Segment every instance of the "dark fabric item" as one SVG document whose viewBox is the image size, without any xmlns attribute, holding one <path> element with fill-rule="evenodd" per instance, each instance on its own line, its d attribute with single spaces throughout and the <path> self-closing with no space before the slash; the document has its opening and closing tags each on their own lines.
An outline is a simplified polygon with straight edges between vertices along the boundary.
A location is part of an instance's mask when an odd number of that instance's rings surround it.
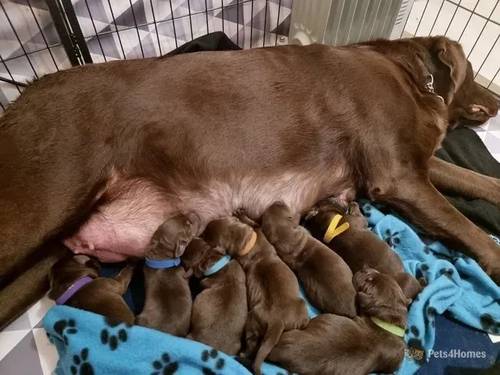
<svg viewBox="0 0 500 375">
<path fill-rule="evenodd" d="M 176 55 L 182 53 L 186 53 L 206 51 L 240 50 L 241 48 L 230 40 L 229 37 L 222 32 L 214 32 L 198 38 L 179 47 L 163 56 L 161 57 L 166 57 Z"/>
<path fill-rule="evenodd" d="M 493 158 L 480 138 L 474 131 L 468 128 L 458 128 L 450 131 L 444 140 L 441 149 L 436 152 L 436 156 L 444 160 L 468 169 L 493 177 L 500 178 L 500 164 Z M 466 216 L 478 225 L 487 231 L 496 235 L 500 234 L 500 208 L 493 204 L 480 199 L 474 199 L 470 200 L 459 196 L 447 196 L 447 199 L 459 210 Z"/>
</svg>

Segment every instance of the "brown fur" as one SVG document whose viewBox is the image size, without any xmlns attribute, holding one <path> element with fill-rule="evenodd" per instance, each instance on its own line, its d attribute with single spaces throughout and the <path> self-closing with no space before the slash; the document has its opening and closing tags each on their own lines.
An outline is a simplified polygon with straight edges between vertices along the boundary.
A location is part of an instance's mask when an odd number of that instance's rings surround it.
<svg viewBox="0 0 500 375">
<path fill-rule="evenodd" d="M 500 280 L 500 251 L 493 240 L 456 210 L 434 187 L 429 161 L 448 128 L 448 116 L 454 105 L 464 109 L 477 102 L 465 94 L 471 86 L 480 89 L 467 72 L 467 60 L 459 44 L 443 37 L 429 37 L 375 42 L 339 47 L 321 45 L 277 47 L 239 51 L 194 53 L 166 58 L 122 61 L 82 66 L 45 76 L 31 84 L 0 119 L 0 283 L 2 287 L 10 283 L 34 253 L 51 237 L 69 235 L 93 213 L 121 200 L 124 187 L 134 180 L 151 187 L 168 207 L 164 214 L 168 218 L 187 206 L 201 214 L 203 223 L 231 212 L 240 206 L 251 210 L 252 217 L 258 217 L 271 202 L 281 198 L 296 211 L 304 212 L 320 199 L 337 194 L 347 189 L 390 205 L 427 233 L 473 255 L 495 280 Z M 425 86 L 429 73 L 434 76 L 436 94 L 430 93 Z M 500 188 L 488 195 L 494 203 L 500 201 Z M 477 178 L 478 184 L 491 184 L 483 175 Z M 481 97 L 489 96 L 483 89 Z"/>
<path fill-rule="evenodd" d="M 267 240 L 261 231 L 257 229 L 257 241 L 252 250 L 246 256 L 237 256 L 252 235 L 252 228 L 233 217 L 229 217 L 209 223 L 204 234 L 205 239 L 213 246 L 222 247 L 232 256 L 237 258 L 246 275 L 249 313 L 245 329 L 245 357 L 255 357 L 254 366 L 255 373 L 260 374 L 261 365 L 284 331 L 296 328 L 304 328 L 308 321 L 306 307 L 304 302 L 299 296 L 299 287 L 296 277 L 288 267 L 278 256 L 275 249 Z"/>
<path fill-rule="evenodd" d="M 113 278 L 99 277 L 100 266 L 98 262 L 85 255 L 77 255 L 72 257 L 63 259 L 57 262 L 52 268 L 49 276 L 51 289 L 50 288 L 49 297 L 55 300 L 59 297 L 78 279 L 84 276 L 89 276 L 94 279 L 75 293 L 65 304 L 70 306 L 100 314 L 108 318 L 114 322 L 124 322 L 130 325 L 134 323 L 134 315 L 122 297 L 126 292 L 133 274 L 134 267 L 129 265 L 124 268 Z"/>
<path fill-rule="evenodd" d="M 187 335 L 189 331 L 192 308 L 192 298 L 186 273 L 182 266 L 166 269 L 154 269 L 145 265 L 143 269 L 145 280 L 145 299 L 143 311 L 137 316 L 136 323 L 140 325 L 160 330 L 174 335 L 183 337 Z M 182 214 L 176 216 L 162 224 L 154 234 L 146 255 L 150 259 L 163 259 L 180 257 L 193 237 L 196 230 L 196 221 Z"/>
<path fill-rule="evenodd" d="M 182 258 L 185 268 L 192 271 L 196 277 L 201 278 L 201 286 L 202 290 L 195 298 L 192 311 L 190 332 L 188 337 L 194 340 L 202 342 L 227 354 L 234 355 L 238 354 L 241 348 L 242 337 L 248 312 L 245 274 L 239 263 L 235 260 L 231 260 L 226 266 L 216 273 L 206 277 L 202 274 L 207 270 L 225 254 L 224 249 L 210 247 L 206 242 L 196 237 L 189 245 Z"/>
<path fill-rule="evenodd" d="M 344 260 L 325 245 L 311 236 L 303 227 L 299 226 L 300 215 L 294 215 L 289 208 L 280 201 L 270 206 L 264 213 L 262 217 L 262 230 L 268 240 L 275 248 L 280 257 L 297 275 L 310 302 L 322 312 L 338 314 L 352 318 L 356 315 L 355 298 L 356 293 L 352 283 L 353 273 Z"/>
<path fill-rule="evenodd" d="M 318 202 L 306 216 L 304 221 L 305 225 L 315 237 L 322 240 L 329 224 L 335 214 L 342 214 L 343 218 L 340 224 L 347 222 L 351 225 L 347 231 L 332 239 L 328 246 L 338 254 L 349 266 L 354 274 L 365 266 L 375 269 L 394 278 L 398 283 L 407 297 L 412 299 L 421 291 L 422 287 L 418 281 L 411 275 L 405 272 L 403 265 L 398 255 L 390 248 L 388 244 L 368 229 L 368 222 L 362 214 L 356 202 L 350 202 L 348 207 L 344 207 L 335 199 L 330 198 Z"/>
<path fill-rule="evenodd" d="M 320 375 L 363 375 L 371 373 L 392 373 L 399 367 L 404 355 L 405 344 L 403 339 L 390 333 L 375 325 L 370 318 L 372 316 L 404 328 L 406 324 L 408 299 L 404 295 L 396 282 L 391 278 L 373 269 L 366 268 L 354 274 L 354 282 L 358 295 L 358 300 L 360 315 L 352 320 L 344 317 L 331 314 L 322 314 L 311 320 L 307 328 L 300 330 L 292 330 L 284 333 L 278 344 L 269 355 L 269 360 L 276 362 L 291 372 L 307 375 L 311 374 Z"/>
</svg>

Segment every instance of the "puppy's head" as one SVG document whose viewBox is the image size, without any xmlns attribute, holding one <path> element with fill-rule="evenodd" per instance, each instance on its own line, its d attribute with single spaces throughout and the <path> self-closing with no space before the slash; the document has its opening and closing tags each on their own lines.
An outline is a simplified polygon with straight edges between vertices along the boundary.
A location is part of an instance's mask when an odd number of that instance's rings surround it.
<svg viewBox="0 0 500 375">
<path fill-rule="evenodd" d="M 238 256 L 245 247 L 252 239 L 255 235 L 253 228 L 248 225 L 241 222 L 236 218 L 231 216 L 216 220 L 213 221 L 208 224 L 203 234 L 203 238 L 213 247 L 218 247 L 224 249 L 230 256 Z"/>
<path fill-rule="evenodd" d="M 348 222 L 350 226 L 350 230 L 363 230 L 367 228 L 368 222 L 361 212 L 358 203 L 354 202 L 355 201 L 348 203 L 340 202 L 334 198 L 327 198 L 319 202 L 305 215 L 303 223 L 306 228 L 310 230 L 313 235 L 318 238 L 322 237 L 327 229 L 334 216 L 338 214 L 342 215 L 343 217 L 339 223 L 340 226 L 343 222 Z"/>
<path fill-rule="evenodd" d="M 262 216 L 262 222 L 261 227 L 267 238 L 272 243 L 284 239 L 289 235 L 290 228 L 298 227 L 300 219 L 300 214 L 291 212 L 293 211 L 283 202 L 275 202 L 265 210 Z"/>
<path fill-rule="evenodd" d="M 182 258 L 183 263 L 188 273 L 189 274 L 193 273 L 195 277 L 199 278 L 203 276 L 204 272 L 206 271 L 226 253 L 221 247 L 212 247 L 201 238 L 196 238 L 191 241 L 183 255 Z"/>
<path fill-rule="evenodd" d="M 63 284 L 70 283 L 79 278 L 84 276 L 88 276 L 95 278 L 99 276 L 100 269 L 100 265 L 98 261 L 86 255 L 73 255 L 75 256 L 61 259 L 53 265 L 49 273 L 49 276 L 51 292 L 59 293 L 59 287 Z M 53 295 L 49 292 L 49 297 L 54 299 L 58 297 L 58 295 Z"/>
<path fill-rule="evenodd" d="M 357 302 L 360 315 L 372 316 L 396 325 L 402 327 L 406 327 L 407 311 L 411 299 L 407 298 L 399 285 L 394 278 L 388 275 L 381 273 L 374 269 L 365 266 L 362 270 L 358 271 L 353 278 L 353 283 L 357 293 Z"/>
<path fill-rule="evenodd" d="M 195 214 L 191 214 L 187 215 L 183 214 L 179 214 L 164 222 L 155 232 L 146 251 L 146 256 L 150 258 L 176 258 L 181 256 L 184 252 L 191 239 L 196 235 L 200 224 L 200 218 Z"/>
</svg>

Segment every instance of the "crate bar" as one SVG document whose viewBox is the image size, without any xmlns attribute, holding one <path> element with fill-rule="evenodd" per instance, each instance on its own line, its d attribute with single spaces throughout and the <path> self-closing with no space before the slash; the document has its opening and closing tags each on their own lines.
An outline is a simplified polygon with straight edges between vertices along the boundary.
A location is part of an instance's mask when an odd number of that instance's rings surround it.
<svg viewBox="0 0 500 375">
<path fill-rule="evenodd" d="M 47 40 L 40 25 L 32 7 L 30 0 L 26 0 L 27 3 L 29 7 L 31 13 L 33 17 L 38 29 L 45 44 L 52 60 L 57 71 L 59 71 L 59 68 L 51 50 Z"/>
<path fill-rule="evenodd" d="M 222 24 L 222 30 L 224 33 L 224 2 L 225 1 L 221 0 L 221 8 Z"/>
<path fill-rule="evenodd" d="M 192 16 L 190 4 L 190 0 L 187 0 L 188 9 L 189 21 L 190 28 L 191 40 L 195 39 L 194 38 L 193 28 L 192 21 Z"/>
<path fill-rule="evenodd" d="M 143 58 L 145 57 L 142 43 L 138 26 L 137 22 L 133 5 L 131 0 L 129 0 L 130 7 L 132 15 L 133 21 L 138 39 L 142 57 Z"/>
<path fill-rule="evenodd" d="M 279 0 L 278 6 L 278 10 L 276 26 L 275 41 L 275 46 L 277 45 L 278 37 L 280 15 L 281 7 L 281 0 Z"/>
<path fill-rule="evenodd" d="M 152 15 L 153 20 L 156 34 L 159 50 L 160 57 L 162 55 L 162 51 L 161 46 L 158 29 L 154 11 L 153 6 L 152 0 L 150 0 L 150 3 Z"/>
<path fill-rule="evenodd" d="M 0 56 L 0 61 L 4 66 L 10 78 L 10 80 L 5 79 L 1 79 L 4 81 L 15 85 L 19 93 L 21 93 L 19 86 L 22 86 L 22 84 L 16 81 L 13 76 L 11 72 L 6 63 L 1 55 Z"/>
<path fill-rule="evenodd" d="M 454 20 L 457 12 L 460 7 L 462 0 L 460 0 L 458 4 L 456 4 L 456 7 L 453 14 L 451 19 L 445 31 L 444 35 L 446 36 L 448 32 L 450 27 Z M 454 4 L 453 2 L 449 1 L 448 1 L 449 3 Z"/>
<path fill-rule="evenodd" d="M 13 23 L 12 23 L 10 18 L 8 15 L 2 2 L 0 0 L 0 6 L 2 9 L 8 22 L 11 29 L 15 35 L 16 38 L 30 66 L 33 71 L 36 78 L 40 78 L 39 77 L 22 43 L 17 32 L 14 27 Z"/>
<path fill-rule="evenodd" d="M 239 45 L 239 0 L 237 0 L 236 3 L 236 11 L 237 23 L 236 21 L 237 26 L 236 35 L 236 40 L 237 38 L 236 44 Z"/>
<path fill-rule="evenodd" d="M 172 22 L 173 30 L 175 41 L 176 48 L 178 48 L 178 43 L 176 30 L 175 23 L 173 8 L 172 4 L 172 0 L 169 0 L 169 2 L 171 13 L 171 18 Z"/>
<path fill-rule="evenodd" d="M 263 47 L 265 47 L 265 43 L 266 39 L 265 40 L 266 34 L 267 17 L 268 7 L 268 0 L 266 0 L 266 4 L 265 8 L 264 17 L 263 36 Z"/>
<path fill-rule="evenodd" d="M 80 64 L 78 57 L 75 53 L 73 43 L 70 37 L 68 29 L 65 20 L 62 16 L 59 7 L 58 3 L 54 0 L 44 0 L 48 6 L 49 12 L 57 32 L 67 56 L 72 66 L 76 66 Z"/>
<path fill-rule="evenodd" d="M 103 57 L 105 62 L 107 62 L 107 59 L 98 33 L 95 24 L 89 5 L 87 0 L 85 0 L 85 4 L 94 30 L 95 36 L 99 45 Z"/>
<path fill-rule="evenodd" d="M 479 68 L 474 76 L 474 80 L 476 78 L 481 70 L 485 63 L 488 59 L 491 53 L 495 47 L 500 37 L 500 33 L 499 33 L 496 38 L 495 41 L 491 47 L 485 58 L 483 60 Z"/>
<path fill-rule="evenodd" d="M 438 12 L 434 20 L 430 31 L 428 35 L 430 36 L 432 32 L 433 31 L 439 17 L 441 13 L 443 6 L 445 2 L 444 0 L 443 0 L 440 5 Z M 450 22 L 451 24 L 451 21 Z"/>
<path fill-rule="evenodd" d="M 250 22 L 251 20 L 250 29 L 250 48 L 252 48 L 253 30 L 253 24 L 254 6 L 254 0 L 252 0 L 251 3 L 251 9 Z"/>
<path fill-rule="evenodd" d="M 417 25 L 417 27 L 414 33 L 415 37 L 418 33 L 418 31 L 425 14 L 426 11 L 429 3 L 429 0 L 427 0 L 424 8 L 419 21 Z"/>
<path fill-rule="evenodd" d="M 481 0 L 478 0 L 474 7 L 472 11 L 468 9 L 466 9 L 470 14 L 465 26 L 462 31 L 458 40 L 459 43 L 463 35 L 469 24 L 472 17 L 475 13 L 475 11 L 480 1 Z"/>
<path fill-rule="evenodd" d="M 208 0 L 205 0 L 205 15 L 206 21 L 207 35 L 209 32 L 209 25 L 208 8 Z"/>
<path fill-rule="evenodd" d="M 125 60 L 127 59 L 123 46 L 119 31 L 117 25 L 116 21 L 112 7 L 110 0 L 106 1 L 108 2 L 109 7 L 112 17 L 113 24 L 115 27 L 116 32 L 119 43 L 123 56 Z"/>
<path fill-rule="evenodd" d="M 378 15 L 380 8 L 380 6 L 382 2 L 382 0 L 379 0 L 375 14 L 375 19 L 379 18 L 378 17 Z M 373 33 L 375 25 L 375 22 L 373 22 L 371 27 L 370 30 L 369 38 L 367 39 L 371 40 L 372 38 Z M 339 31 L 340 23 L 339 21 L 339 24 L 337 28 L 336 34 L 338 35 Z M 343 12 L 343 7 L 342 10 Z M 336 40 L 335 41 L 336 43 Z"/>
<path fill-rule="evenodd" d="M 71 0 L 61 0 L 67 18 L 69 23 L 78 48 L 85 63 L 93 63 L 88 47 L 82 33 L 79 22 L 76 16 Z"/>
<path fill-rule="evenodd" d="M 481 14 L 475 12 L 476 6 L 472 12 L 472 14 L 477 16 L 485 20 L 492 22 L 497 25 L 500 26 L 500 23 L 496 21 L 493 19 L 489 19 Z M 449 0 L 445 0 L 452 4 L 457 6 L 462 9 L 468 11 L 466 12 L 471 12 L 471 10 L 467 8 L 462 5 L 460 5 L 461 1 L 457 4 L 456 2 Z M 477 4 L 476 5 L 477 7 Z"/>
<path fill-rule="evenodd" d="M 485 29 L 487 25 L 498 5 L 500 0 L 497 0 L 494 7 L 493 8 L 488 17 L 488 20 L 486 20 L 481 30 L 472 47 L 467 56 L 467 60 L 475 48 Z"/>
<path fill-rule="evenodd" d="M 493 83 L 500 71 L 500 67 L 499 67 L 496 72 L 492 79 L 490 81 L 487 87 L 486 87 L 488 90 Z"/>
<path fill-rule="evenodd" d="M 413 7 L 415 3 L 414 1 L 412 4 L 412 5 L 411 9 L 409 11 L 402 29 L 401 33 L 399 37 L 400 38 L 402 37 L 406 28 L 407 23 L 410 18 L 411 13 L 413 9 Z"/>
</svg>

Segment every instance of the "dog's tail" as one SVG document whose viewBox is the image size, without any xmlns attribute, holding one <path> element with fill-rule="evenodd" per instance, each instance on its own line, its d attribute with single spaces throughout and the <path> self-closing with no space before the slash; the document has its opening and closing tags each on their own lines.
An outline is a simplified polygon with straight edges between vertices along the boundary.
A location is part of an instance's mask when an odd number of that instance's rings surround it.
<svg viewBox="0 0 500 375">
<path fill-rule="evenodd" d="M 254 371 L 256 375 L 261 375 L 261 366 L 264 361 L 268 356 L 272 350 L 277 344 L 284 330 L 284 324 L 280 319 L 280 321 L 269 323 L 265 334 L 261 342 L 261 346 L 257 352 L 254 363 Z"/>
</svg>

